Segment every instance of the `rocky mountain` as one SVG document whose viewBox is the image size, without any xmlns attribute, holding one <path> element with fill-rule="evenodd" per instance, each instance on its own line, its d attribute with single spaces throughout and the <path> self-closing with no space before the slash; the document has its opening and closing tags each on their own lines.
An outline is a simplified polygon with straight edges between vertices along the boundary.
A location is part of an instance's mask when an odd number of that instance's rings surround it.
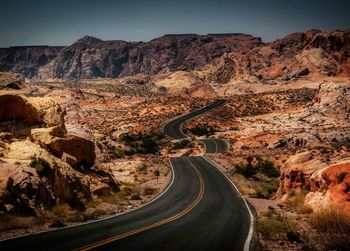
<svg viewBox="0 0 350 251">
<path fill-rule="evenodd" d="M 32 47 L 13 47 L 6 49 L 0 49 L 0 71 L 11 71 L 23 74 L 29 78 L 33 78 L 44 79 L 49 78 L 72 79 L 112 78 L 122 76 L 140 74 L 152 74 L 170 72 L 180 69 L 187 69 L 189 70 L 198 69 L 214 61 L 225 53 L 232 52 L 247 52 L 255 47 L 263 45 L 261 39 L 253 36 L 242 34 L 210 34 L 206 35 L 184 34 L 177 35 L 168 35 L 146 42 L 104 41 L 90 36 L 86 36 L 80 39 L 71 45 L 63 48 L 59 47 L 46 47 L 42 46 Z"/>
<path fill-rule="evenodd" d="M 289 80 L 308 75 L 325 76 L 348 76 L 350 71 L 350 30 L 323 32 L 319 30 L 309 30 L 311 31 L 294 33 L 270 43 L 263 43 L 260 38 L 242 34 L 214 34 L 202 35 L 188 34 L 168 35 L 146 42 L 104 41 L 94 37 L 86 36 L 67 47 L 50 47 L 46 46 L 14 47 L 0 49 L 0 71 L 10 71 L 23 74 L 25 77 L 39 79 L 55 78 L 64 79 L 79 79 L 110 78 L 140 74 L 152 74 L 172 72 L 179 70 L 203 69 L 204 66 L 215 64 L 211 74 L 208 79 L 220 84 L 235 80 L 249 79 L 265 81 L 274 80 Z"/>
<path fill-rule="evenodd" d="M 294 33 L 270 43 L 255 48 L 246 53 L 230 53 L 222 57 L 217 65 L 214 66 L 207 80 L 221 84 L 242 80 L 267 82 L 286 81 L 294 80 L 304 76 L 310 76 L 315 79 L 326 76 L 350 76 L 350 30 L 323 32 L 319 30 L 311 30 L 303 33 Z"/>
<path fill-rule="evenodd" d="M 0 48 L 0 67 L 1 71 L 9 71 L 22 74 L 26 77 L 31 78 L 37 76 L 39 68 L 44 66 L 50 62 L 57 57 L 58 53 L 64 48 L 62 47 L 36 46 L 28 46 L 24 47 L 20 47 Z"/>
</svg>

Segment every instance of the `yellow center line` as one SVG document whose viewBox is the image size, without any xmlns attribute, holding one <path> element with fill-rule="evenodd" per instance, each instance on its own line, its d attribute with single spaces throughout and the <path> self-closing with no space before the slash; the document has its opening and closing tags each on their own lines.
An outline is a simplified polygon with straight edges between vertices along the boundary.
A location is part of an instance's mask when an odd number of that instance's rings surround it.
<svg viewBox="0 0 350 251">
<path fill-rule="evenodd" d="M 103 240 L 87 245 L 81 248 L 75 250 L 85 251 L 86 250 L 90 250 L 103 245 L 116 241 L 120 239 L 125 238 L 150 229 L 169 223 L 178 219 L 182 217 L 192 210 L 200 201 L 202 198 L 204 194 L 204 181 L 203 177 L 198 169 L 189 158 L 188 161 L 195 171 L 196 172 L 199 179 L 200 185 L 200 190 L 195 200 L 187 207 L 182 211 L 179 213 L 172 216 L 168 218 L 152 224 L 132 230 L 122 234 Z"/>
</svg>

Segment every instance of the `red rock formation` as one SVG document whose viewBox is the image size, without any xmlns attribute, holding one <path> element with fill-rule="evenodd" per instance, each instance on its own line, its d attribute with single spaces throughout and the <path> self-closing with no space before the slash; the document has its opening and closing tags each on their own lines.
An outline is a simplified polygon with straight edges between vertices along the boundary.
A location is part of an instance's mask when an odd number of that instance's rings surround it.
<svg viewBox="0 0 350 251">
<path fill-rule="evenodd" d="M 350 160 L 346 160 L 338 164 L 334 164 L 320 170 L 316 172 L 311 176 L 310 180 L 311 188 L 311 192 L 307 194 L 306 198 L 305 203 L 311 206 L 315 209 L 325 208 L 329 207 L 338 208 L 350 212 Z"/>
<path fill-rule="evenodd" d="M 272 81 L 287 81 L 306 76 L 312 77 L 327 76 L 350 76 L 350 30 L 338 31 L 322 32 L 318 30 L 311 30 L 304 33 L 294 33 L 263 46 L 257 47 L 247 53 L 232 53 L 223 56 L 223 59 L 212 73 L 208 80 L 220 83 L 226 83 L 232 80 L 248 80 L 254 77 L 253 80 L 265 82 Z"/>
<path fill-rule="evenodd" d="M 28 77 L 37 77 L 41 78 L 54 77 L 66 79 L 79 79 L 83 78 L 87 79 L 101 77 L 113 77 L 129 75 L 134 75 L 139 73 L 148 74 L 154 74 L 175 71 L 179 69 L 197 69 L 212 62 L 227 52 L 246 52 L 257 46 L 262 45 L 261 39 L 249 35 L 239 34 L 215 34 L 203 35 L 185 34 L 183 35 L 168 35 L 145 42 L 132 43 L 123 41 L 103 41 L 99 39 L 87 36 L 79 40 L 70 46 L 64 48 L 50 47 L 27 47 L 3 49 L 0 50 L 0 70 L 19 72 Z"/>
</svg>

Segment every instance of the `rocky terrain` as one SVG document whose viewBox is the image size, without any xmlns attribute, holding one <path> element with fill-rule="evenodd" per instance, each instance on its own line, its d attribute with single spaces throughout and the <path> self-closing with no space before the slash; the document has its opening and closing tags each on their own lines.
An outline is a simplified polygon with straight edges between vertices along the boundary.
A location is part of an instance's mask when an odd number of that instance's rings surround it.
<svg viewBox="0 0 350 251">
<path fill-rule="evenodd" d="M 334 218 L 334 224 L 347 218 L 349 213 L 349 183 L 348 178 L 350 173 L 349 158 L 349 83 L 324 82 L 319 84 L 317 89 L 304 88 L 233 96 L 229 98 L 225 106 L 196 119 L 187 125 L 188 131 L 203 137 L 222 137 L 229 140 L 230 148 L 227 153 L 213 157 L 231 177 L 242 193 L 251 198 L 250 202 L 254 205 L 259 215 L 258 228 L 261 232 L 261 242 L 263 249 L 271 250 L 294 249 L 298 250 L 302 249 L 323 250 L 336 247 L 335 243 L 344 237 L 344 232 L 332 234 L 324 229 L 324 236 L 315 230 L 319 222 L 330 220 L 327 224 L 332 225 L 330 217 Z M 344 228 L 349 229 L 348 221 L 344 220 Z M 287 235 L 280 235 L 280 231 L 291 232 Z M 348 231 L 339 226 L 338 231 Z M 344 217 L 335 212 L 344 212 Z M 317 238 L 325 239 L 318 243 Z"/>
<path fill-rule="evenodd" d="M 219 137 L 227 139 L 230 148 L 226 153 L 208 156 L 218 162 L 257 211 L 256 229 L 262 250 L 341 250 L 348 246 L 350 202 L 350 107 L 349 30 L 322 32 L 317 29 L 301 33 L 295 33 L 270 43 L 264 43 L 258 38 L 242 34 L 206 35 L 167 35 L 149 42 L 129 43 L 122 41 L 104 41 L 87 36 L 66 47 L 9 48 L 0 50 L 0 69 L 8 72 L 0 72 L 0 226 L 5 236 L 45 229 L 52 223 L 72 224 L 132 209 L 154 198 L 167 184 L 170 178 L 167 160 L 169 156 L 192 155 L 203 154 L 203 146 L 197 141 L 172 142 L 162 134 L 161 127 L 169 119 L 207 104 L 219 97 L 228 100 L 224 106 L 196 118 L 185 125 L 184 129 L 192 138 Z"/>
<path fill-rule="evenodd" d="M 50 78 L 71 79 L 114 78 L 119 76 L 123 76 L 139 74 L 152 74 L 170 72 L 180 69 L 186 69 L 191 70 L 199 68 L 214 61 L 226 52 L 239 51 L 247 51 L 262 44 L 261 39 L 249 35 L 239 34 L 213 34 L 205 35 L 186 34 L 182 35 L 166 35 L 162 37 L 154 39 L 148 42 L 140 42 L 134 43 L 122 41 L 105 41 L 92 37 L 86 36 L 80 39 L 73 44 L 64 48 L 54 47 L 13 47 L 0 50 L 0 71 L 11 71 L 20 73 L 29 78 L 44 79 Z"/>
</svg>

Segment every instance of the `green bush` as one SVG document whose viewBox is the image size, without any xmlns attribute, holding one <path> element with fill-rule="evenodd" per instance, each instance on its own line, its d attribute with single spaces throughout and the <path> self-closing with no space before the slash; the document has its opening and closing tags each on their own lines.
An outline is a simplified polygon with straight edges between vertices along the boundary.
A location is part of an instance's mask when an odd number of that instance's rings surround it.
<svg viewBox="0 0 350 251">
<path fill-rule="evenodd" d="M 190 140 L 186 139 L 185 140 L 181 140 L 174 143 L 172 147 L 172 150 L 182 149 L 186 147 L 190 144 Z"/>
<path fill-rule="evenodd" d="M 264 174 L 268 177 L 279 177 L 280 174 L 278 169 L 277 169 L 272 161 L 266 160 L 261 160 L 263 161 L 259 161 L 256 165 L 256 167 L 259 171 L 259 172 Z"/>
<path fill-rule="evenodd" d="M 113 157 L 113 158 L 117 159 L 122 158 L 124 157 L 125 153 L 122 149 L 116 148 L 114 148 L 109 151 L 109 152 Z"/>
<path fill-rule="evenodd" d="M 279 172 L 277 168 L 275 166 L 273 162 L 266 160 L 260 160 L 255 166 L 253 162 L 253 157 L 249 156 L 248 156 L 246 160 L 247 160 L 248 164 L 239 163 L 241 164 L 236 164 L 234 165 L 235 171 L 236 173 L 240 173 L 241 174 L 247 178 L 249 178 L 257 174 L 257 173 L 261 173 L 267 176 L 268 177 L 279 177 Z"/>
<path fill-rule="evenodd" d="M 257 174 L 257 170 L 256 169 L 252 163 L 248 163 L 245 165 L 242 163 L 238 164 L 235 164 L 234 167 L 236 172 L 241 174 L 247 178 L 249 178 Z"/>
<path fill-rule="evenodd" d="M 211 135 L 215 133 L 215 130 L 213 128 L 209 127 L 208 128 L 206 127 L 196 127 L 188 129 L 191 133 L 198 136 Z"/>
<path fill-rule="evenodd" d="M 138 166 L 137 165 L 137 170 L 139 173 L 143 173 L 143 174 L 147 173 L 147 165 L 143 163 L 141 164 Z"/>
<path fill-rule="evenodd" d="M 46 176 L 50 173 L 51 169 L 51 167 L 49 163 L 44 159 L 40 158 L 32 158 L 30 163 L 30 167 L 31 167 L 35 168 L 37 173 L 41 176 Z"/>
<path fill-rule="evenodd" d="M 159 151 L 159 148 L 158 141 L 164 138 L 164 135 L 160 134 L 145 135 L 141 134 L 123 134 L 122 136 L 121 134 L 121 139 L 129 148 L 129 149 L 125 151 L 125 155 L 132 156 L 130 155 L 139 154 L 153 154 Z"/>
<path fill-rule="evenodd" d="M 294 231 L 293 230 L 293 226 L 290 221 L 289 222 L 286 218 L 278 217 L 273 217 L 271 218 L 263 219 L 257 221 L 257 230 L 262 236 L 265 240 L 278 239 L 282 237 L 287 238 L 286 233 Z"/>
<path fill-rule="evenodd" d="M 141 198 L 139 194 L 137 193 L 133 193 L 131 196 L 131 200 L 140 200 Z"/>
</svg>

